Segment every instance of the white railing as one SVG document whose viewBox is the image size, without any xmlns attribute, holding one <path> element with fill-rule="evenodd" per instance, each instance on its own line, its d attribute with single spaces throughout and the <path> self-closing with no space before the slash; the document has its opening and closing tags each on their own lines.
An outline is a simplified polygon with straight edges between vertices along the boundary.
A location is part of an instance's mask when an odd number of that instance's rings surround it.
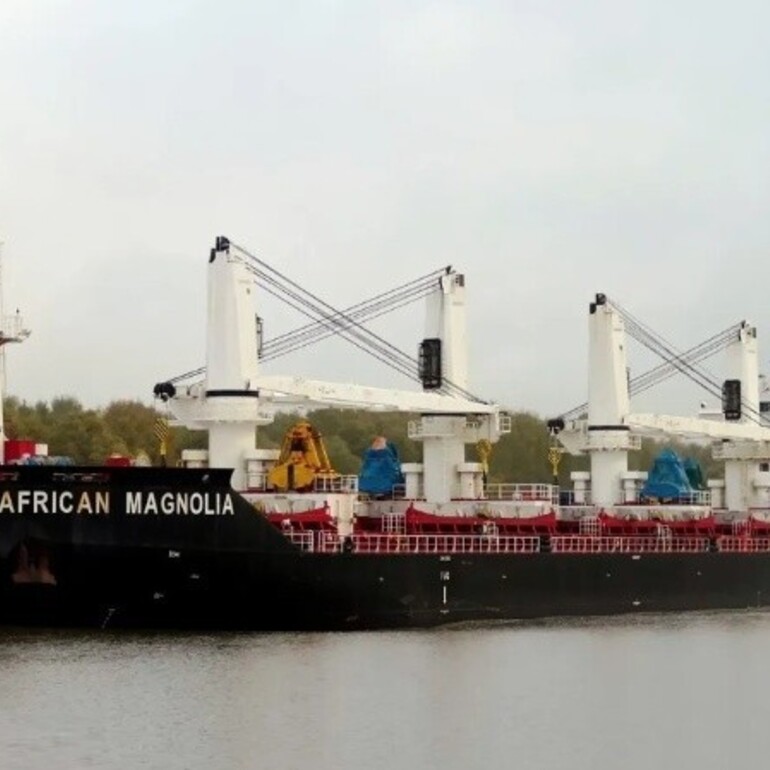
<svg viewBox="0 0 770 770">
<path fill-rule="evenodd" d="M 736 537 L 749 535 L 751 531 L 751 522 L 745 518 L 744 519 L 732 521 L 731 525 L 732 535 Z"/>
<path fill-rule="evenodd" d="M 411 535 L 407 536 L 387 537 L 379 536 L 354 538 L 354 550 L 361 552 L 378 553 L 382 552 L 393 553 L 537 553 L 540 549 L 540 538 L 531 536 L 505 536 L 501 537 L 457 535 Z"/>
<path fill-rule="evenodd" d="M 709 538 L 658 538 L 639 536 L 623 536 L 613 537 L 609 536 L 593 537 L 575 535 L 573 536 L 551 536 L 550 541 L 552 553 L 660 553 L 707 552 L 709 548 Z"/>
<path fill-rule="evenodd" d="M 649 506 L 660 506 L 664 507 L 670 505 L 691 505 L 706 506 L 710 505 L 711 499 L 711 492 L 707 490 L 695 490 L 695 491 L 662 500 L 658 500 L 651 498 L 643 498 L 638 494 L 635 500 L 629 502 Z"/>
<path fill-rule="evenodd" d="M 486 500 L 507 500 L 527 502 L 532 501 L 538 501 L 558 504 L 559 494 L 558 487 L 548 484 L 512 483 L 498 483 L 496 484 L 488 484 L 485 489 Z"/>
<path fill-rule="evenodd" d="M 404 534 L 406 530 L 406 518 L 404 513 L 393 512 L 383 513 L 382 520 L 382 531 L 387 534 Z"/>
<path fill-rule="evenodd" d="M 600 518 L 593 516 L 585 516 L 579 520 L 579 533 L 582 535 L 598 537 L 601 533 L 602 528 Z"/>
<path fill-rule="evenodd" d="M 623 501 L 618 507 L 626 506 L 632 508 L 643 506 L 652 506 L 664 508 L 670 505 L 688 505 L 709 506 L 711 502 L 711 492 L 707 490 L 696 490 L 691 493 L 680 495 L 674 498 L 668 498 L 663 502 L 644 499 L 637 493 L 632 499 Z M 591 505 L 591 493 L 588 489 L 582 493 L 583 503 L 575 503 L 575 490 L 562 490 L 561 495 L 561 501 L 564 507 L 585 507 Z"/>
<path fill-rule="evenodd" d="M 339 475 L 341 476 L 329 477 L 322 476 L 315 479 L 313 485 L 313 491 L 321 492 L 342 493 L 357 493 L 358 489 L 358 476 L 354 475 Z"/>
<path fill-rule="evenodd" d="M 447 535 L 359 534 L 343 538 L 333 533 L 326 532 L 310 533 L 296 533 L 291 540 L 303 550 L 324 553 L 337 553 L 346 551 L 358 553 L 378 554 L 475 553 L 535 553 L 540 551 L 540 538 L 535 536 L 493 536 Z M 302 534 L 303 538 L 295 537 Z"/>
<path fill-rule="evenodd" d="M 395 534 L 357 534 L 344 539 L 335 533 L 284 531 L 284 536 L 304 552 L 337 553 L 345 551 L 370 554 L 407 554 L 508 553 L 531 554 L 541 552 L 541 538 L 533 536 L 410 535 Z M 703 553 L 709 551 L 709 540 L 705 538 L 659 538 L 639 536 L 597 537 L 571 535 L 567 536 L 551 536 L 550 541 L 551 552 L 556 554 L 655 553 Z M 763 553 L 770 552 L 770 538 L 756 538 L 733 536 L 721 536 L 716 542 L 718 552 Z"/>
<path fill-rule="evenodd" d="M 721 552 L 746 552 L 753 553 L 770 551 L 770 538 L 757 538 L 730 536 L 724 536 L 717 539 L 717 550 Z"/>
<path fill-rule="evenodd" d="M 283 533 L 286 538 L 295 545 L 304 551 L 311 552 L 314 550 L 315 538 L 315 532 L 299 532 L 287 530 L 284 530 Z"/>
<path fill-rule="evenodd" d="M 358 493 L 358 475 L 342 475 L 334 477 L 316 477 L 313 482 L 311 491 L 327 493 Z M 246 492 L 272 492 L 283 495 L 297 491 L 295 490 L 288 490 L 280 493 L 276 490 L 268 486 L 266 473 L 248 473 Z M 304 490 L 301 494 L 308 494 Z"/>
<path fill-rule="evenodd" d="M 575 491 L 566 489 L 561 491 L 561 497 L 565 507 L 586 508 L 592 507 L 591 490 L 584 490 L 582 493 L 582 502 L 575 502 Z"/>
</svg>

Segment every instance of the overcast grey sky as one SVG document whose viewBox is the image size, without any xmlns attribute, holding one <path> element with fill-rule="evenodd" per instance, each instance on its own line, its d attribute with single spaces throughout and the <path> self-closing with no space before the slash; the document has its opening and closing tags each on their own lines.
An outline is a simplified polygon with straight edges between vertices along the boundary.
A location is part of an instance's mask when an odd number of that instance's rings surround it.
<svg viewBox="0 0 770 770">
<path fill-rule="evenodd" d="M 770 359 L 769 232 L 770 6 L 765 2 L 613 1 L 325 2 L 5 0 L 0 4 L 0 237 L 3 241 L 6 308 L 20 307 L 34 335 L 8 356 L 8 390 L 30 401 L 69 394 L 94 407 L 118 398 L 149 399 L 153 382 L 203 364 L 206 255 L 215 235 L 226 233 L 335 305 L 348 305 L 449 262 L 467 274 L 473 391 L 513 407 L 554 414 L 586 400 L 586 307 L 595 291 L 605 291 L 680 347 L 688 347 L 744 317 L 759 325 L 762 368 Z M 408 385 L 362 354 L 330 343 L 311 354 L 282 359 L 268 370 L 366 384 Z M 422 307 L 375 327 L 411 354 L 423 334 Z M 701 396 L 672 387 L 636 406 L 683 412 Z M 269 302 L 263 308 L 269 337 L 303 322 Z M 631 353 L 632 370 L 639 372 L 649 361 Z"/>
</svg>

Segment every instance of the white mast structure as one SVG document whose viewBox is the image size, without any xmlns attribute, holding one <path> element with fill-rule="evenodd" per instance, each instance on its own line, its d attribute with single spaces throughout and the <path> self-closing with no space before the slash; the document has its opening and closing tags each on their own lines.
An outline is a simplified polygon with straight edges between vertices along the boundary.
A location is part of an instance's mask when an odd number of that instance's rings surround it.
<svg viewBox="0 0 770 770">
<path fill-rule="evenodd" d="M 623 321 L 602 295 L 598 295 L 595 302 L 591 303 L 589 317 L 589 400 L 586 450 L 590 453 L 592 502 L 596 505 L 608 506 L 620 501 L 619 495 L 624 478 L 628 472 L 628 451 L 640 447 L 640 440 L 631 434 L 625 420 L 629 412 L 628 374 Z"/>
<path fill-rule="evenodd" d="M 701 418 L 631 413 L 629 402 L 625 347 L 625 329 L 622 317 L 603 294 L 598 294 L 590 307 L 589 324 L 589 387 L 588 420 L 571 420 L 557 436 L 570 454 L 589 453 L 591 460 L 591 501 L 598 507 L 612 507 L 626 501 L 624 487 L 639 480 L 638 475 L 627 470 L 627 451 L 640 448 L 642 434 L 659 437 L 672 435 L 713 439 L 713 457 L 725 460 L 724 505 L 728 510 L 746 512 L 752 507 L 767 507 L 770 503 L 770 472 L 761 470 L 762 464 L 770 463 L 770 429 L 760 421 L 758 359 L 756 328 L 744 322 L 728 348 L 728 365 L 731 376 L 740 383 L 740 417 L 731 421 L 722 416 L 717 420 Z"/>
<path fill-rule="evenodd" d="M 207 369 L 206 381 L 178 390 L 168 382 L 156 386 L 156 393 L 166 399 L 177 424 L 209 431 L 208 464 L 212 467 L 233 467 L 233 488 L 246 488 L 246 460 L 255 454 L 255 427 L 272 422 L 275 408 L 319 406 L 385 409 L 423 413 L 421 429 L 409 432 L 425 443 L 425 498 L 443 503 L 460 490 L 460 478 L 470 470 L 464 462 L 464 444 L 484 439 L 493 442 L 510 429 L 510 419 L 497 405 L 430 392 L 414 392 L 326 382 L 291 376 L 266 376 L 259 372 L 257 327 L 253 294 L 254 280 L 241 256 L 231 253 L 229 239 L 218 237 L 209 261 L 208 282 Z M 443 355 L 442 375 L 463 388 L 468 378 L 464 315 L 464 277 L 451 272 L 442 276 L 428 312 L 428 331 L 440 338 Z"/>
<path fill-rule="evenodd" d="M 2 264 L 3 258 L 2 253 L 3 243 L 0 241 L 0 465 L 5 464 L 5 446 L 6 436 L 4 426 L 4 418 L 3 401 L 5 393 L 5 349 L 7 344 L 22 342 L 30 335 L 30 331 L 24 327 L 22 319 L 18 311 L 12 315 L 4 315 Z"/>
<path fill-rule="evenodd" d="M 229 242 L 217 237 L 216 246 L 211 251 L 208 270 L 207 351 L 206 380 L 169 399 L 171 410 L 178 422 L 190 428 L 207 430 L 209 437 L 208 463 L 213 467 L 233 467 L 232 485 L 239 490 L 246 486 L 245 459 L 249 451 L 255 448 L 257 426 L 272 423 L 273 415 L 260 409 L 260 393 L 256 384 L 259 372 L 257 328 L 253 307 L 253 279 L 240 258 L 230 253 Z"/>
<path fill-rule="evenodd" d="M 459 497 L 481 497 L 480 491 L 474 481 L 481 478 L 483 471 L 482 463 L 465 463 L 465 444 L 474 443 L 482 439 L 496 441 L 500 434 L 500 425 L 487 423 L 480 426 L 457 409 L 445 414 L 423 414 L 420 421 L 410 423 L 408 436 L 423 443 L 423 482 L 425 499 L 442 504 Z M 423 344 L 423 357 L 425 361 L 426 345 L 438 350 L 436 369 L 440 369 L 440 376 L 433 385 L 453 385 L 462 393 L 468 388 L 468 371 L 465 280 L 462 274 L 448 272 L 439 279 L 438 290 L 428 297 L 426 312 L 425 340 Z M 424 373 L 424 388 L 430 385 Z"/>
</svg>

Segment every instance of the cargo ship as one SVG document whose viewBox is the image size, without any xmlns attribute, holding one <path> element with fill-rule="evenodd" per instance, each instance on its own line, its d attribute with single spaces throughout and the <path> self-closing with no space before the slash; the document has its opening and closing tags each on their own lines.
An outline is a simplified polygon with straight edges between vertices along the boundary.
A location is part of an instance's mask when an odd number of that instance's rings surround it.
<svg viewBox="0 0 770 770">
<path fill-rule="evenodd" d="M 507 410 L 470 392 L 465 322 L 465 276 L 450 267 L 342 311 L 326 304 L 223 236 L 209 253 L 206 367 L 157 383 L 153 393 L 172 424 L 208 432 L 208 449 L 184 451 L 177 467 L 104 466 L 84 467 L 6 457 L 0 467 L 0 623 L 55 626 L 285 630 L 366 629 L 433 626 L 447 623 L 698 610 L 758 608 L 770 605 L 770 434 L 761 395 L 755 327 L 742 321 L 718 338 L 727 352 L 731 377 L 718 385 L 722 409 L 690 418 L 632 413 L 626 357 L 627 330 L 652 343 L 651 332 L 601 293 L 589 304 L 589 403 L 550 422 L 554 471 L 563 452 L 588 455 L 591 470 L 572 472 L 570 490 L 553 483 L 491 484 L 487 469 L 489 453 L 512 424 Z M 260 289 L 283 294 L 310 320 L 289 339 L 295 347 L 335 333 L 417 379 L 419 390 L 397 390 L 264 374 L 262 365 L 278 347 L 263 343 L 254 300 Z M 408 437 L 422 444 L 422 462 L 404 464 L 386 437 L 376 437 L 357 476 L 336 473 L 318 431 L 300 415 L 279 449 L 259 447 L 259 430 L 282 411 L 326 406 L 396 410 L 409 414 Z M 725 469 L 724 478 L 690 486 L 674 463 L 655 477 L 628 469 L 628 454 L 639 448 L 642 435 L 673 435 L 708 439 Z M 389 306 L 419 299 L 427 301 L 425 335 L 414 360 L 368 330 L 366 322 Z M 706 346 L 680 353 L 668 347 L 663 365 L 641 382 L 678 370 L 705 377 L 697 362 L 718 347 L 713 337 Z M 26 336 L 18 317 L 4 320 L 0 343 L 19 342 Z"/>
</svg>

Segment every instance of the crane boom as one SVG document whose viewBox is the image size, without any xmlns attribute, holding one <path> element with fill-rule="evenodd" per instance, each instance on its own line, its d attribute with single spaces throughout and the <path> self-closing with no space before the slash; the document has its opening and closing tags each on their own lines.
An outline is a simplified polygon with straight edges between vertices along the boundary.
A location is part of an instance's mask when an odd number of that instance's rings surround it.
<svg viewBox="0 0 770 770">
<path fill-rule="evenodd" d="M 294 403 L 356 408 L 374 408 L 396 411 L 447 414 L 492 414 L 501 411 L 498 405 L 441 395 L 433 393 L 371 387 L 351 384 L 341 384 L 290 376 L 260 376 L 250 383 L 252 388 L 259 391 L 261 399 L 281 403 Z"/>
<path fill-rule="evenodd" d="M 696 438 L 706 438 L 714 440 L 737 440 L 770 441 L 770 428 L 751 422 L 730 422 L 693 417 L 647 414 L 629 414 L 624 421 L 633 431 L 646 434 L 669 436 L 673 435 Z"/>
</svg>

